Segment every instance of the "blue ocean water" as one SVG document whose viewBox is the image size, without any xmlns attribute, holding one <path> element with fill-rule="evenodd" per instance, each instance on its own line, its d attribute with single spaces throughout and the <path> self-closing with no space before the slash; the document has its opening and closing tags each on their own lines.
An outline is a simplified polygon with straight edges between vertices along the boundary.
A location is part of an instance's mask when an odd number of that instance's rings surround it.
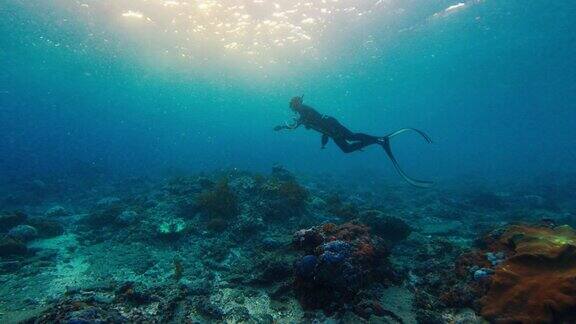
<svg viewBox="0 0 576 324">
<path fill-rule="evenodd" d="M 394 323 L 575 322 L 576 260 L 576 131 L 576 2 L 565 0 L 58 0 L 48 1 L 0 0 L 0 323 L 361 323 L 373 321 Z M 432 138 L 433 144 L 412 131 L 390 138 L 393 153 L 408 176 L 436 183 L 429 188 L 415 188 L 402 179 L 387 156 L 386 135 L 406 127 L 422 130 Z M 335 141 L 336 133 L 375 141 L 361 151 L 344 154 Z M 296 129 L 275 131 L 307 113 L 321 121 L 319 126 L 310 121 Z M 296 95 L 323 115 L 315 115 L 299 105 L 299 117 L 288 105 Z M 304 126 L 334 127 L 325 150 L 319 133 Z M 330 116 L 352 131 L 378 136 L 349 135 Z"/>
<path fill-rule="evenodd" d="M 264 37 L 262 46 L 247 46 L 258 39 L 247 30 L 233 42 L 254 56 L 226 47 L 226 41 L 219 43 L 217 24 L 239 24 L 234 15 L 249 15 L 246 24 L 257 24 L 275 17 L 267 2 L 245 2 L 246 9 L 234 9 L 235 1 L 207 2 L 232 7 L 214 19 L 182 21 L 185 15 L 201 15 L 194 3 L 135 1 L 64 1 L 38 2 L 7 0 L 0 6 L 0 70 L 1 172 L 3 176 L 60 171 L 79 161 L 120 173 L 153 173 L 165 169 L 206 170 L 225 168 L 264 170 L 275 162 L 303 172 L 375 172 L 384 177 L 394 172 L 379 148 L 367 148 L 364 153 L 344 155 L 333 145 L 321 152 L 319 134 L 301 130 L 282 134 L 271 132 L 272 127 L 289 119 L 288 101 L 292 96 L 305 94 L 305 103 L 339 120 L 353 130 L 382 135 L 402 127 L 416 127 L 427 131 L 436 142 L 432 147 L 408 135 L 392 143 L 400 161 L 411 174 L 438 179 L 466 174 L 487 177 L 518 177 L 538 173 L 574 171 L 576 111 L 575 106 L 575 5 L 570 1 L 355 1 L 329 2 L 324 5 L 330 13 L 321 13 L 322 5 L 311 3 L 307 17 L 317 24 L 311 27 L 295 23 L 273 37 L 290 37 L 296 27 L 313 39 L 274 48 L 274 39 Z M 199 35 L 193 29 L 198 26 L 212 29 Z M 279 8 L 289 8 L 291 2 L 279 2 Z"/>
</svg>

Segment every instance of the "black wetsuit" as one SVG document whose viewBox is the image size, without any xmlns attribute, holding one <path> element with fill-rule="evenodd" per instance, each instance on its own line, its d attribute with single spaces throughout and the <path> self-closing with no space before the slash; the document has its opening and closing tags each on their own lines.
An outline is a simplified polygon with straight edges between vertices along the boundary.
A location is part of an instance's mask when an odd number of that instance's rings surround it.
<svg viewBox="0 0 576 324">
<path fill-rule="evenodd" d="M 303 125 L 308 129 L 316 130 L 322 134 L 321 142 L 323 148 L 331 137 L 333 140 L 343 152 L 348 153 L 356 151 L 370 145 L 379 143 L 379 137 L 369 135 L 362 133 L 354 133 L 344 126 L 335 118 L 318 113 L 315 109 L 305 105 L 301 105 L 298 110 L 300 116 L 297 121 L 297 125 Z"/>
<path fill-rule="evenodd" d="M 308 129 L 312 129 L 322 134 L 321 140 L 322 148 L 327 144 L 330 138 L 334 141 L 343 152 L 348 153 L 360 150 L 365 147 L 373 144 L 377 144 L 381 145 L 393 164 L 394 167 L 397 171 L 406 181 L 415 186 L 422 187 L 430 187 L 433 183 L 429 181 L 424 181 L 411 178 L 403 172 L 393 154 L 390 144 L 390 139 L 398 135 L 407 131 L 412 131 L 421 135 L 427 142 L 432 143 L 431 138 L 425 133 L 417 129 L 411 128 L 404 128 L 396 131 L 385 136 L 378 137 L 369 135 L 362 133 L 354 133 L 339 123 L 337 119 L 321 114 L 314 109 L 301 103 L 301 98 L 296 97 L 292 99 L 297 105 L 293 108 L 300 116 L 293 125 L 275 126 L 276 131 L 283 129 L 294 129 L 303 124 Z"/>
</svg>

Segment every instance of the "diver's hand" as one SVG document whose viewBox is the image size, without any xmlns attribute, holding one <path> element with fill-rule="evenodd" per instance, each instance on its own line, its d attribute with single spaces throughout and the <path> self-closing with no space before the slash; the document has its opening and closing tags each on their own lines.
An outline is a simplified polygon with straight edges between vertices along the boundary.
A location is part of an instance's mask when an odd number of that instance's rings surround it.
<svg viewBox="0 0 576 324">
<path fill-rule="evenodd" d="M 279 125 L 280 126 L 276 126 L 272 129 L 275 131 L 280 131 L 283 127 Z"/>
</svg>

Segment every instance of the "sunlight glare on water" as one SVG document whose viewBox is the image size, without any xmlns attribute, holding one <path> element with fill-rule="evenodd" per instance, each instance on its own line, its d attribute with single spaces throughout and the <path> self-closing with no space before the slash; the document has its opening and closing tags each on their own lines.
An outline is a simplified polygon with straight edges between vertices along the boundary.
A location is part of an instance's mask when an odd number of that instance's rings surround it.
<svg viewBox="0 0 576 324">
<path fill-rule="evenodd" d="M 157 64 L 159 56 L 167 64 L 182 63 L 198 67 L 207 63 L 215 65 L 225 62 L 236 69 L 261 70 L 268 73 L 278 67 L 289 68 L 295 65 L 325 63 L 339 55 L 338 44 L 347 44 L 351 41 L 356 41 L 353 46 L 363 45 L 370 46 L 375 37 L 372 32 L 394 31 L 393 20 L 406 19 L 425 6 L 413 1 L 387 0 L 330 0 L 308 1 L 278 0 L 191 0 L 187 1 L 167 0 L 59 0 L 61 7 L 84 20 L 93 27 L 96 34 L 106 27 L 109 32 L 119 35 L 140 45 L 141 57 L 150 56 Z M 437 12 L 429 12 L 429 19 L 444 18 L 478 3 L 483 0 L 471 0 L 460 2 L 449 2 Z"/>
<path fill-rule="evenodd" d="M 320 51 L 327 31 L 336 24 L 343 25 L 360 22 L 380 13 L 393 10 L 393 3 L 389 0 L 357 0 L 353 1 L 333 0 L 305 1 L 279 0 L 275 1 L 253 0 L 249 1 L 235 0 L 213 0 L 191 1 L 159 0 L 130 0 L 116 1 L 106 0 L 104 1 L 80 1 L 75 4 L 87 14 L 99 17 L 112 23 L 122 31 L 130 33 L 135 37 L 141 37 L 144 33 L 148 41 L 162 44 L 161 51 L 192 60 L 205 60 L 215 56 L 240 58 L 251 65 L 264 66 L 289 62 L 289 56 L 299 55 L 300 59 L 321 60 L 324 54 Z"/>
</svg>

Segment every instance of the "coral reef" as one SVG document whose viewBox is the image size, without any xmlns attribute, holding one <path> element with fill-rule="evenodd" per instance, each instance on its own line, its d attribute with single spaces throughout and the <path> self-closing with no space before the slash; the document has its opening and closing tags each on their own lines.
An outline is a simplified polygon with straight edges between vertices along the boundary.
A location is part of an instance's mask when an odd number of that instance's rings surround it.
<svg viewBox="0 0 576 324">
<path fill-rule="evenodd" d="M 486 320 L 494 322 L 574 322 L 574 231 L 558 225 L 574 221 L 574 203 L 566 196 L 570 186 L 562 187 L 562 197 L 555 197 L 556 188 L 511 186 L 446 187 L 420 191 L 367 179 L 359 181 L 327 175 L 295 175 L 278 165 L 268 174 L 254 174 L 237 170 L 208 172 L 169 178 L 102 178 L 86 187 L 83 181 L 44 178 L 8 186 L 0 182 L 0 190 L 19 212 L 0 211 L 0 323 L 35 322 L 91 323 L 98 322 L 161 323 L 209 323 L 213 322 L 288 323 L 478 323 Z M 519 220 L 539 225 L 508 225 Z"/>
<path fill-rule="evenodd" d="M 157 232 L 160 236 L 168 238 L 175 238 L 181 235 L 185 232 L 187 228 L 187 224 L 184 220 L 179 218 L 172 219 L 166 220 L 162 222 L 158 225 Z"/>
<path fill-rule="evenodd" d="M 113 226 L 122 225 L 122 223 L 118 221 L 118 218 L 124 210 L 125 206 L 121 199 L 114 197 L 107 197 L 98 201 L 87 218 L 83 219 L 82 223 L 90 227 L 98 229 L 105 227 Z"/>
<path fill-rule="evenodd" d="M 308 191 L 294 180 L 284 175 L 281 179 L 291 179 L 289 180 L 279 180 L 278 178 L 272 177 L 262 184 L 261 189 L 262 194 L 266 198 L 262 207 L 266 209 L 266 215 L 267 219 L 272 220 L 282 221 L 291 217 L 303 215 L 309 196 Z"/>
<path fill-rule="evenodd" d="M 279 196 L 285 198 L 292 207 L 297 210 L 303 210 L 305 204 L 309 197 L 307 190 L 305 189 L 294 180 L 284 181 L 279 184 L 278 191 Z"/>
<path fill-rule="evenodd" d="M 28 225 L 32 226 L 36 229 L 38 233 L 38 237 L 43 238 L 49 238 L 61 235 L 64 233 L 65 229 L 61 222 L 53 220 L 42 218 L 33 218 L 26 222 Z"/>
<path fill-rule="evenodd" d="M 375 281 L 384 282 L 391 277 L 387 262 L 389 248 L 380 237 L 371 235 L 368 227 L 359 223 L 346 223 L 341 225 L 327 224 L 322 226 L 298 231 L 294 234 L 293 243 L 294 247 L 307 253 L 295 263 L 296 281 L 295 285 L 296 293 L 303 307 L 311 309 L 319 308 L 329 313 L 342 309 L 345 304 L 355 301 L 360 289 Z M 357 309 L 365 309 L 365 305 L 357 304 Z M 366 303 L 363 299 L 360 303 Z"/>
<path fill-rule="evenodd" d="M 576 320 L 576 284 L 573 279 L 576 275 L 576 232 L 568 226 L 522 225 L 510 225 L 490 232 L 477 241 L 477 248 L 461 255 L 456 262 L 454 272 L 449 285 L 443 285 L 437 293 L 444 306 L 453 307 L 465 305 L 474 308 L 485 318 L 493 322 L 504 323 L 516 323 L 535 322 L 539 323 L 570 322 Z"/>
<path fill-rule="evenodd" d="M 17 240 L 24 242 L 30 241 L 38 236 L 38 231 L 33 227 L 29 225 L 19 225 L 14 227 L 8 232 L 8 236 Z"/>
<path fill-rule="evenodd" d="M 395 243 L 403 240 L 408 237 L 412 230 L 408 224 L 401 219 L 386 215 L 380 211 L 376 210 L 368 210 L 360 213 L 360 220 L 369 226 L 375 234 L 380 236 L 391 243 Z"/>
<path fill-rule="evenodd" d="M 25 244 L 18 240 L 10 237 L 5 237 L 0 240 L 0 257 L 23 256 L 27 254 L 28 250 Z"/>
<path fill-rule="evenodd" d="M 10 212 L 8 213 L 1 213 L 0 216 L 0 231 L 4 232 L 15 226 L 19 225 L 23 223 L 27 220 L 27 215 L 21 212 Z"/>
<path fill-rule="evenodd" d="M 275 164 L 272 168 L 271 177 L 275 179 L 276 180 L 286 182 L 292 182 L 296 181 L 296 177 L 289 171 L 281 165 L 279 164 Z"/>
<path fill-rule="evenodd" d="M 490 280 L 490 286 L 486 295 L 480 300 L 482 317 L 498 322 L 571 322 L 576 321 L 576 257 L 576 232 L 568 226 L 562 226 L 553 228 L 516 225 L 509 227 L 492 246 L 501 245 L 508 257 L 497 266 Z"/>
<path fill-rule="evenodd" d="M 205 213 L 209 220 L 208 227 L 212 230 L 217 230 L 223 228 L 239 214 L 239 205 L 237 196 L 230 188 L 228 179 L 225 178 L 221 180 L 211 189 L 203 191 L 197 198 L 197 205 L 199 209 Z"/>
<path fill-rule="evenodd" d="M 354 204 L 350 203 L 343 202 L 341 198 L 338 195 L 334 194 L 327 197 L 326 201 L 327 207 L 327 211 L 331 214 L 339 218 L 344 221 L 355 219 L 359 216 L 359 212 L 357 208 Z"/>
<path fill-rule="evenodd" d="M 46 216 L 51 218 L 56 217 L 68 216 L 70 213 L 63 207 L 59 205 L 57 205 L 48 209 L 45 213 Z"/>
</svg>

